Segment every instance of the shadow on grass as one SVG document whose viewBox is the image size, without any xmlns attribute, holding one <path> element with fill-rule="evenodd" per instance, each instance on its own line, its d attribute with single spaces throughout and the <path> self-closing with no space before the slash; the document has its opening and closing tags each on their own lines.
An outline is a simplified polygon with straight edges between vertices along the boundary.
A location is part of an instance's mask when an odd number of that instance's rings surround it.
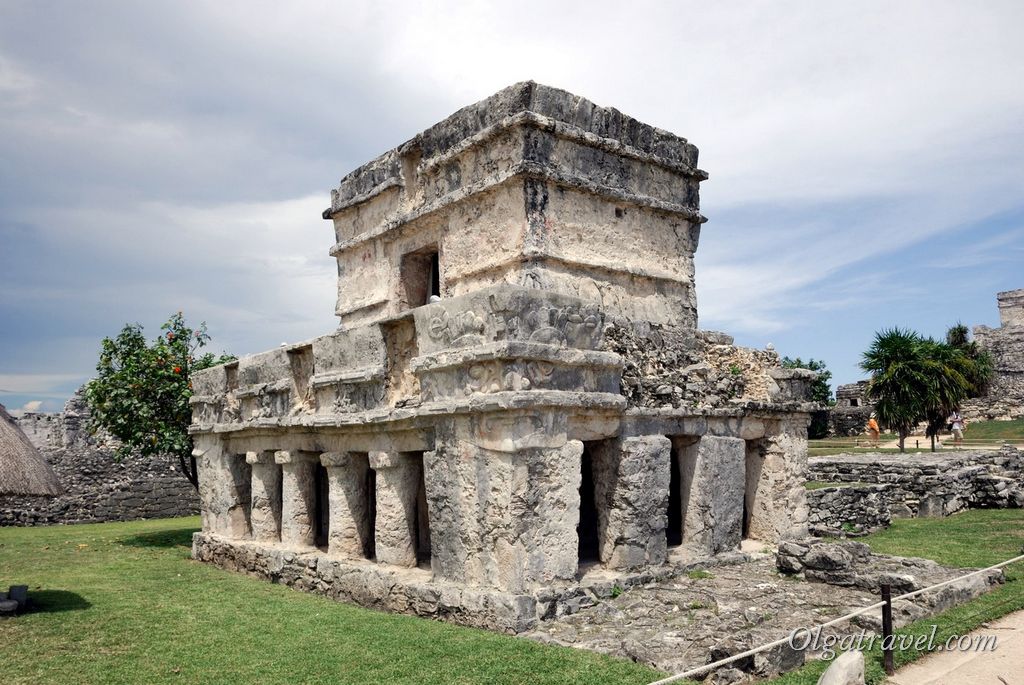
<svg viewBox="0 0 1024 685">
<path fill-rule="evenodd" d="M 191 547 L 193 533 L 198 532 L 198 528 L 191 527 L 185 528 L 147 533 L 132 536 L 118 539 L 117 542 L 123 546 L 149 548 L 156 548 Z"/>
<path fill-rule="evenodd" d="M 76 593 L 64 590 L 29 590 L 29 613 L 53 613 L 88 609 L 93 605 L 80 595 Z"/>
</svg>

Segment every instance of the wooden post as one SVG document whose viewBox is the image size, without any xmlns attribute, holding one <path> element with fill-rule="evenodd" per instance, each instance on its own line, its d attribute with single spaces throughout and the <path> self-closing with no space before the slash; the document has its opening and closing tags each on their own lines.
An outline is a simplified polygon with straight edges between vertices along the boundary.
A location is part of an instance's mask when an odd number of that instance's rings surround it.
<svg viewBox="0 0 1024 685">
<path fill-rule="evenodd" d="M 882 608 L 883 658 L 884 669 L 887 675 L 893 675 L 895 671 L 894 664 L 893 643 L 892 603 L 891 596 L 891 585 L 887 584 L 881 584 L 881 590 L 882 600 L 884 604 Z"/>
</svg>

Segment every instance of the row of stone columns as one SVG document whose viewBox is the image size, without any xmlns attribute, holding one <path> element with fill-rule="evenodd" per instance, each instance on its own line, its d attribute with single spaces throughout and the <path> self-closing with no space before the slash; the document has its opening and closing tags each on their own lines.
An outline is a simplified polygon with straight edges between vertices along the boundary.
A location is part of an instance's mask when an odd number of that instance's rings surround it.
<svg viewBox="0 0 1024 685">
<path fill-rule="evenodd" d="M 753 440 L 714 435 L 668 437 L 652 435 L 589 443 L 588 453 L 592 463 L 598 519 L 599 558 L 608 568 L 631 569 L 664 563 L 667 557 L 667 529 L 671 486 L 679 487 L 678 512 L 672 512 L 681 523 L 681 544 L 696 554 L 714 555 L 738 547 L 744 535 L 772 543 L 785 536 L 797 534 L 806 523 L 806 504 L 803 483 L 806 443 L 797 428 Z M 679 475 L 679 483 L 671 484 L 672 459 Z"/>
<path fill-rule="evenodd" d="M 799 426 L 783 428 L 752 439 L 710 435 L 699 437 L 648 435 L 551 446 L 527 446 L 502 451 L 482 447 L 451 430 L 426 455 L 430 473 L 423 479 L 423 454 L 395 452 L 298 452 L 269 450 L 239 455 L 223 451 L 212 439 L 199 450 L 204 529 L 230 537 L 276 543 L 297 550 L 313 548 L 324 533 L 329 554 L 410 568 L 426 556 L 439 577 L 458 582 L 519 589 L 571 578 L 576 575 L 582 453 L 591 463 L 600 560 L 609 569 L 633 569 L 660 565 L 666 561 L 671 475 L 676 472 L 679 498 L 673 500 L 672 521 L 682 543 L 695 553 L 709 555 L 736 548 L 746 527 L 749 536 L 771 543 L 806 527 L 806 502 L 802 482 L 807 444 Z M 325 532 L 316 519 L 326 504 L 328 518 Z"/>
<path fill-rule="evenodd" d="M 263 542 L 280 542 L 287 546 L 301 548 L 315 546 L 317 503 L 315 470 L 319 464 L 326 468 L 328 488 L 328 553 L 355 558 L 374 558 L 381 563 L 410 567 L 417 564 L 417 503 L 422 475 L 422 458 L 416 453 L 358 452 L 315 453 L 280 451 L 247 452 L 246 459 L 252 470 L 250 527 L 252 539 Z"/>
</svg>

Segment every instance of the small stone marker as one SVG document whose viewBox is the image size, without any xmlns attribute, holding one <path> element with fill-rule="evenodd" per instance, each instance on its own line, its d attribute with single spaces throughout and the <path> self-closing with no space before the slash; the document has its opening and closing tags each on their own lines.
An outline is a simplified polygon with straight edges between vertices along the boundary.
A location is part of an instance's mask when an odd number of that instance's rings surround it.
<svg viewBox="0 0 1024 685">
<path fill-rule="evenodd" d="M 13 600 L 3 599 L 0 602 L 0 616 L 14 615 L 18 609 L 18 602 Z"/>
<path fill-rule="evenodd" d="M 837 657 L 817 681 L 817 685 L 864 685 L 865 681 L 864 668 L 864 657 L 862 651 L 852 650 Z"/>
<path fill-rule="evenodd" d="M 23 611 L 26 609 L 28 601 L 28 585 L 13 585 L 9 587 L 8 598 L 16 602 L 18 611 Z"/>
</svg>

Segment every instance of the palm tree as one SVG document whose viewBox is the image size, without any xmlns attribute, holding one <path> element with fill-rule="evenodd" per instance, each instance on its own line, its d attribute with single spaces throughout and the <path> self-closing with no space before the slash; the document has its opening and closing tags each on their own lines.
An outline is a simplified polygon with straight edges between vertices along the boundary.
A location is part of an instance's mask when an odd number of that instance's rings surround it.
<svg viewBox="0 0 1024 685">
<path fill-rule="evenodd" d="M 867 393 L 874 401 L 879 420 L 898 432 L 900 452 L 905 451 L 905 438 L 920 421 L 927 421 L 926 433 L 931 439 L 934 452 L 936 435 L 945 424 L 947 418 L 973 390 L 975 378 L 985 378 L 985 372 L 963 347 L 922 337 L 915 332 L 897 327 L 877 334 L 870 348 L 863 356 L 861 367 L 872 374 Z"/>
<path fill-rule="evenodd" d="M 915 332 L 897 327 L 877 333 L 872 344 L 862 357 L 861 368 L 872 374 L 868 386 L 868 396 L 872 398 L 879 421 L 899 434 L 899 451 L 905 451 L 905 439 L 916 424 L 924 417 L 929 384 L 929 375 L 925 365 L 921 336 Z"/>
<path fill-rule="evenodd" d="M 994 371 L 994 363 L 991 355 L 974 341 L 970 339 L 969 329 L 963 324 L 959 322 L 947 330 L 946 337 L 946 344 L 960 351 L 969 363 L 964 367 L 963 372 L 965 377 L 971 386 L 968 392 L 968 397 L 978 397 L 985 394 Z"/>
<path fill-rule="evenodd" d="M 927 339 L 921 342 L 925 368 L 929 379 L 929 385 L 925 401 L 925 418 L 927 422 L 926 435 L 931 439 L 931 451 L 936 451 L 936 437 L 945 426 L 950 415 L 969 396 L 973 386 L 969 379 L 978 373 L 975 362 L 961 349 L 950 344 L 937 342 L 931 339 Z"/>
</svg>

